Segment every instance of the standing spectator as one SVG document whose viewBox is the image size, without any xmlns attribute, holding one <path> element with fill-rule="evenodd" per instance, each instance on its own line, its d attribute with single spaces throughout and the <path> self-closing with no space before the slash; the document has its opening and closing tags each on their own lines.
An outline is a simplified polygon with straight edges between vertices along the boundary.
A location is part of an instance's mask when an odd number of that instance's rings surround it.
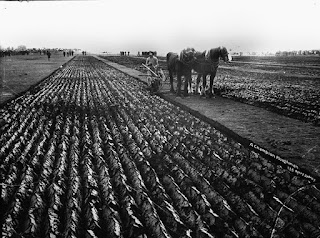
<svg viewBox="0 0 320 238">
<path fill-rule="evenodd" d="M 129 57 L 130 53 L 128 50 L 128 55 Z"/>
<path fill-rule="evenodd" d="M 47 51 L 47 53 L 48 61 L 49 61 L 51 56 L 51 52 L 49 51 Z"/>
<path fill-rule="evenodd" d="M 65 58 L 66 55 L 66 52 L 64 50 L 63 54 Z"/>
<path fill-rule="evenodd" d="M 71 51 L 72 57 L 74 55 L 74 51 Z"/>
</svg>

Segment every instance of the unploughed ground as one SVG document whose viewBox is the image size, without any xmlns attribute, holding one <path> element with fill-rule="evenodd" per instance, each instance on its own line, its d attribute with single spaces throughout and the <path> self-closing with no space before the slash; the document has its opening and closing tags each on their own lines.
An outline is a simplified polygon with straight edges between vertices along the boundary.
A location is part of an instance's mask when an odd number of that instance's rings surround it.
<svg viewBox="0 0 320 238">
<path fill-rule="evenodd" d="M 239 102 L 229 99 L 216 96 L 210 99 L 197 96 L 190 96 L 186 98 L 177 97 L 173 94 L 169 92 L 169 85 L 165 84 L 162 89 L 162 93 L 167 97 L 186 106 L 227 127 L 239 135 L 252 141 L 264 148 L 318 175 L 320 175 L 320 127 L 314 127 L 311 123 L 307 123 L 294 119 L 289 118 L 264 109 Z M 144 74 L 138 71 L 98 57 L 101 60 L 111 66 L 129 75 L 144 81 L 146 80 L 146 76 L 140 76 Z"/>
<path fill-rule="evenodd" d="M 49 62 L 47 55 L 32 54 L 34 55 L 20 55 L 8 57 L 0 58 L 0 104 L 14 97 L 19 93 L 24 91 L 41 80 L 47 76 L 53 71 L 72 58 L 73 57 L 63 57 L 62 52 L 57 54 L 52 54 Z"/>
</svg>

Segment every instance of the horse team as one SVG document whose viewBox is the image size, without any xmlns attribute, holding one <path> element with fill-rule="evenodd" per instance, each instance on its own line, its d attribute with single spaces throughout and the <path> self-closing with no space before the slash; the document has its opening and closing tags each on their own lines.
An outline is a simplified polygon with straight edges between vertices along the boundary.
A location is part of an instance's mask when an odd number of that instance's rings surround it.
<svg viewBox="0 0 320 238">
<path fill-rule="evenodd" d="M 167 65 L 169 73 L 170 81 L 170 91 L 174 93 L 173 80 L 173 74 L 177 75 L 177 88 L 176 92 L 178 96 L 181 96 L 181 87 L 182 82 L 181 77 L 184 76 L 184 87 L 183 96 L 188 96 L 188 89 L 191 85 L 192 77 L 192 70 L 197 72 L 196 88 L 195 92 L 198 92 L 200 80 L 203 79 L 202 86 L 201 95 L 208 95 L 208 97 L 212 97 L 213 83 L 218 67 L 220 58 L 225 62 L 230 62 L 230 57 L 226 48 L 224 47 L 219 47 L 217 48 L 213 48 L 207 51 L 201 52 L 196 51 L 192 48 L 183 49 L 180 54 L 169 52 L 166 57 Z M 207 93 L 206 91 L 206 79 L 207 75 L 210 75 L 210 83 L 209 88 Z"/>
</svg>

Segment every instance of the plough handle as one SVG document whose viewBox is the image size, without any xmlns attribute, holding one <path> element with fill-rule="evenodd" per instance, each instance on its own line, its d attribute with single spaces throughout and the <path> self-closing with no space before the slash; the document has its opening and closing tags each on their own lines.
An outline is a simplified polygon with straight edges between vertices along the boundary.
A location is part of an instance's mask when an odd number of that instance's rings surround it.
<svg viewBox="0 0 320 238">
<path fill-rule="evenodd" d="M 158 77 L 158 75 L 152 70 L 150 69 L 152 68 L 150 68 L 146 65 L 142 63 L 143 66 L 151 72 L 154 76 Z"/>
</svg>

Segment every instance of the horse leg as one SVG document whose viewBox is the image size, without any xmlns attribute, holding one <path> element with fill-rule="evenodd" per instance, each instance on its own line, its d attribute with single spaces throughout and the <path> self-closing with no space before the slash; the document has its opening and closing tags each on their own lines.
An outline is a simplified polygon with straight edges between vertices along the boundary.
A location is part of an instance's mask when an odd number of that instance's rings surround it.
<svg viewBox="0 0 320 238">
<path fill-rule="evenodd" d="M 202 75 L 200 74 L 198 74 L 196 81 L 196 86 L 194 94 L 198 94 L 199 87 L 199 83 Z"/>
<path fill-rule="evenodd" d="M 169 71 L 170 83 L 170 92 L 174 93 L 172 92 L 174 92 L 173 81 L 173 73 L 170 69 Z"/>
<path fill-rule="evenodd" d="M 193 84 L 192 80 L 193 80 L 192 76 L 192 72 L 191 70 L 190 77 L 189 85 L 190 89 L 190 93 L 194 92 L 193 91 L 192 82 Z"/>
<path fill-rule="evenodd" d="M 192 93 L 192 77 L 190 77 L 190 80 L 188 82 L 188 93 Z"/>
<path fill-rule="evenodd" d="M 214 79 L 216 75 L 216 69 L 215 71 L 211 73 L 210 78 L 210 89 L 209 96 L 212 97 L 213 95 L 213 85 Z"/>
<path fill-rule="evenodd" d="M 181 73 L 177 73 L 177 96 L 181 96 L 181 77 L 182 77 Z"/>
<path fill-rule="evenodd" d="M 184 96 L 188 96 L 188 85 L 191 80 L 191 71 L 190 73 L 188 72 L 186 73 L 185 73 L 184 88 Z"/>
<path fill-rule="evenodd" d="M 201 96 L 205 96 L 206 92 L 206 80 L 207 74 L 205 73 L 201 76 L 203 76 L 203 80 L 202 89 L 200 94 Z"/>
</svg>

